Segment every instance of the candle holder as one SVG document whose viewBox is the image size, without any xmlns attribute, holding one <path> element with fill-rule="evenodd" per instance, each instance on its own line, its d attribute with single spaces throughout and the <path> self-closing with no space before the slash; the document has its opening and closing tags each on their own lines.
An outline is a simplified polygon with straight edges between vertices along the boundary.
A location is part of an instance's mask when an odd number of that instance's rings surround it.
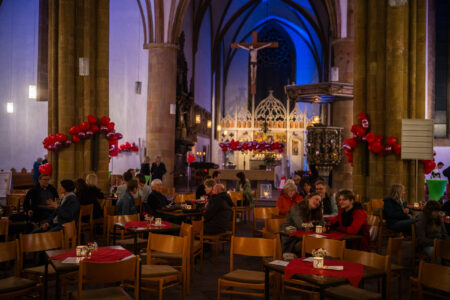
<svg viewBox="0 0 450 300">
<path fill-rule="evenodd" d="M 321 225 L 317 225 L 315 228 L 315 232 L 318 233 L 322 233 L 323 231 L 323 227 Z"/>
<path fill-rule="evenodd" d="M 322 269 L 324 266 L 324 258 L 322 257 L 313 257 L 313 266 L 314 268 L 318 268 Z"/>
</svg>

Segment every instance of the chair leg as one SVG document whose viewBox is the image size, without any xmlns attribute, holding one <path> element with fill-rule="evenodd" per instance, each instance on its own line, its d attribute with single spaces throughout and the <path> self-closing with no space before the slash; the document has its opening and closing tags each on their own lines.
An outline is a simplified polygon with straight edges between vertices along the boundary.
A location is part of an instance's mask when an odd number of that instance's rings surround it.
<svg viewBox="0 0 450 300">
<path fill-rule="evenodd" d="M 220 300 L 221 298 L 221 291 L 220 278 L 218 281 L 218 293 L 217 291 L 218 295 L 217 293 L 217 299 Z"/>
<path fill-rule="evenodd" d="M 158 299 L 161 300 L 162 300 L 163 290 L 163 281 L 161 280 L 159 280 L 159 284 Z"/>
<path fill-rule="evenodd" d="M 398 299 L 401 299 L 402 294 L 402 290 L 401 277 L 399 273 L 398 282 Z"/>
<path fill-rule="evenodd" d="M 216 243 L 216 247 L 215 251 L 216 249 L 215 256 L 215 262 L 218 263 L 219 248 L 219 243 Z"/>
</svg>

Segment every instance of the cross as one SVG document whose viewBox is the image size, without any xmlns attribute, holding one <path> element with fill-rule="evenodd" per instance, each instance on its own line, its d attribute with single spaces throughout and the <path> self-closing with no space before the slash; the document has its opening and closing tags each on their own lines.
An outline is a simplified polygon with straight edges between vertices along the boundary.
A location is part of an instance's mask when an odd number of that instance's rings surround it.
<svg viewBox="0 0 450 300">
<path fill-rule="evenodd" d="M 262 49 L 267 47 L 272 48 L 278 48 L 278 42 L 257 42 L 257 31 L 252 31 L 252 43 L 232 43 L 231 48 L 235 49 L 240 48 L 249 51 L 250 59 L 250 64 L 251 92 L 252 96 L 256 94 L 256 81 L 257 59 L 257 52 Z"/>
</svg>

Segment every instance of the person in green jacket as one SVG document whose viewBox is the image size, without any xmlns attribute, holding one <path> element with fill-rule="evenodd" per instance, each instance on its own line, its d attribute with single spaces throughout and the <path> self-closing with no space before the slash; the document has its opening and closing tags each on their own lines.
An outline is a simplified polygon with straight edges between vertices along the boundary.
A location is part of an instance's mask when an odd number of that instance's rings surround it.
<svg viewBox="0 0 450 300">
<path fill-rule="evenodd" d="M 236 191 L 238 192 L 242 192 L 244 197 L 244 206 L 254 206 L 254 202 L 253 198 L 251 194 L 251 188 L 250 181 L 246 178 L 244 172 L 240 172 L 236 174 L 236 176 L 239 180 L 236 185 Z"/>
</svg>

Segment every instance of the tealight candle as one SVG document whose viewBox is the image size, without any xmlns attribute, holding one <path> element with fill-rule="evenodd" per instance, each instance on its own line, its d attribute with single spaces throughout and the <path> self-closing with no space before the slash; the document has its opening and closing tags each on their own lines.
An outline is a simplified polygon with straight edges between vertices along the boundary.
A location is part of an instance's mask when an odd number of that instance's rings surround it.
<svg viewBox="0 0 450 300">
<path fill-rule="evenodd" d="M 414 204 L 414 208 L 419 208 L 419 203 L 415 202 Z"/>
<path fill-rule="evenodd" d="M 324 260 L 323 257 L 313 257 L 313 267 L 316 268 L 323 268 L 324 264 Z"/>
<path fill-rule="evenodd" d="M 155 225 L 161 225 L 162 221 L 161 218 L 156 218 L 155 221 Z"/>
<path fill-rule="evenodd" d="M 315 229 L 316 233 L 322 233 L 323 231 L 323 227 L 321 225 L 317 225 Z"/>
<path fill-rule="evenodd" d="M 264 192 L 264 196 L 267 197 L 268 197 L 268 192 Z"/>
</svg>

